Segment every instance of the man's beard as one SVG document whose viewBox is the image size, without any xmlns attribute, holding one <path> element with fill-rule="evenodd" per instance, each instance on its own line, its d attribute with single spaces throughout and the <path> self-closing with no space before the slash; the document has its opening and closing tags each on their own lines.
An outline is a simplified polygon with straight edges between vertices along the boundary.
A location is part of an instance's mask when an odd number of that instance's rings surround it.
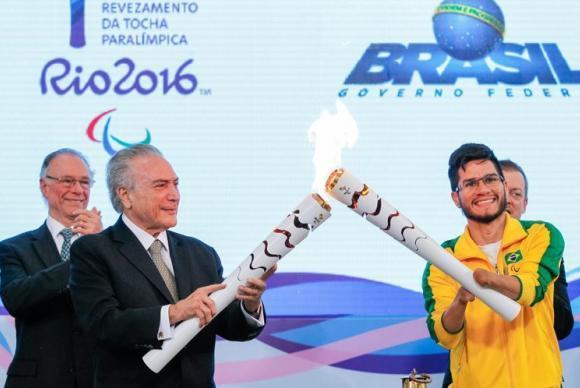
<svg viewBox="0 0 580 388">
<path fill-rule="evenodd" d="M 500 201 L 498 211 L 492 214 L 480 216 L 474 214 L 464 207 L 460 201 L 462 211 L 466 218 L 473 221 L 485 224 L 489 224 L 503 214 L 507 207 L 507 200 L 505 195 L 500 198 Z"/>
</svg>

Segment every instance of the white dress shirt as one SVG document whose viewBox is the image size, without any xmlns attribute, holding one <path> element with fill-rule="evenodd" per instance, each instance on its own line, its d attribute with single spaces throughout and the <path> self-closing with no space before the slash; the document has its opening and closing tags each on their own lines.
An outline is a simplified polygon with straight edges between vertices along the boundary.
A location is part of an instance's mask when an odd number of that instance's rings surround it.
<svg viewBox="0 0 580 388">
<path fill-rule="evenodd" d="M 142 229 L 133 222 L 123 213 L 122 219 L 125 224 L 137 238 L 148 253 L 151 245 L 157 238 L 162 244 L 162 248 L 161 253 L 162 259 L 171 273 L 175 276 L 175 275 L 168 247 L 169 247 L 167 235 L 166 231 L 161 232 L 156 238 Z M 175 326 L 170 324 L 169 315 L 169 305 L 165 305 L 161 307 L 160 316 L 160 323 L 157 336 L 158 340 L 165 340 L 173 337 Z M 255 318 L 245 310 L 241 302 L 242 310 L 247 322 L 258 327 L 264 326 L 264 318 L 262 306 L 259 309 L 259 317 Z"/>
<path fill-rule="evenodd" d="M 61 253 L 62 247 L 64 241 L 64 237 L 61 233 L 62 230 L 67 228 L 55 219 L 49 215 L 46 220 L 46 224 L 49 231 L 55 243 L 58 250 L 59 254 Z M 82 236 L 78 233 L 74 233 L 71 239 L 71 243 L 75 241 Z"/>
</svg>

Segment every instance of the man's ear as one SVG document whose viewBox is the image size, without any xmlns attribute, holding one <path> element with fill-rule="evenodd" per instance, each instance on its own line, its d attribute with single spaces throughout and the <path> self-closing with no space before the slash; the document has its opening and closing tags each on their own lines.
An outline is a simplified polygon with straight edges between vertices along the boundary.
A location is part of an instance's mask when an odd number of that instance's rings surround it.
<svg viewBox="0 0 580 388">
<path fill-rule="evenodd" d="M 125 188 L 124 187 L 121 187 L 117 188 L 117 195 L 121 202 L 123 206 L 123 209 L 129 209 L 132 207 L 131 204 L 132 203 L 130 197 L 129 191 Z"/>
<path fill-rule="evenodd" d="M 40 178 L 39 182 L 39 186 L 42 194 L 45 199 L 47 198 L 47 188 L 48 186 L 45 178 Z"/>
<path fill-rule="evenodd" d="M 460 200 L 459 197 L 459 193 L 455 191 L 451 192 L 451 197 L 454 203 L 457 208 L 461 208 Z"/>
</svg>

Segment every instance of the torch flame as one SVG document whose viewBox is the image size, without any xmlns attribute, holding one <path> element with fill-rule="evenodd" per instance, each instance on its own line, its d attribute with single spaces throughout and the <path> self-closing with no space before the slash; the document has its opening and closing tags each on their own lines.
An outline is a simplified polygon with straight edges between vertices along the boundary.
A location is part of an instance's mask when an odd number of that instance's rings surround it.
<svg viewBox="0 0 580 388">
<path fill-rule="evenodd" d="M 341 101 L 336 101 L 336 113 L 333 114 L 326 110 L 323 111 L 320 116 L 310 127 L 308 133 L 309 141 L 315 145 L 313 161 L 315 168 L 315 176 L 313 184 L 313 189 L 322 195 L 326 195 L 326 184 L 327 178 L 332 171 L 342 165 L 341 159 L 342 151 L 345 147 L 352 148 L 357 141 L 359 130 L 356 122 L 345 105 Z"/>
</svg>

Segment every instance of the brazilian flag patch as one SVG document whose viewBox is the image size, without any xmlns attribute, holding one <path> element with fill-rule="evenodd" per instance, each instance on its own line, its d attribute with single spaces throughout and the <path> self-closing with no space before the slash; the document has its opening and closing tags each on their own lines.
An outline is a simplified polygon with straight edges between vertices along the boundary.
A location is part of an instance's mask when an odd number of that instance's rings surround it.
<svg viewBox="0 0 580 388">
<path fill-rule="evenodd" d="M 513 264 L 518 262 L 522 260 L 524 258 L 523 257 L 520 250 L 518 250 L 514 252 L 510 252 L 505 255 L 505 260 L 506 264 Z"/>
</svg>

